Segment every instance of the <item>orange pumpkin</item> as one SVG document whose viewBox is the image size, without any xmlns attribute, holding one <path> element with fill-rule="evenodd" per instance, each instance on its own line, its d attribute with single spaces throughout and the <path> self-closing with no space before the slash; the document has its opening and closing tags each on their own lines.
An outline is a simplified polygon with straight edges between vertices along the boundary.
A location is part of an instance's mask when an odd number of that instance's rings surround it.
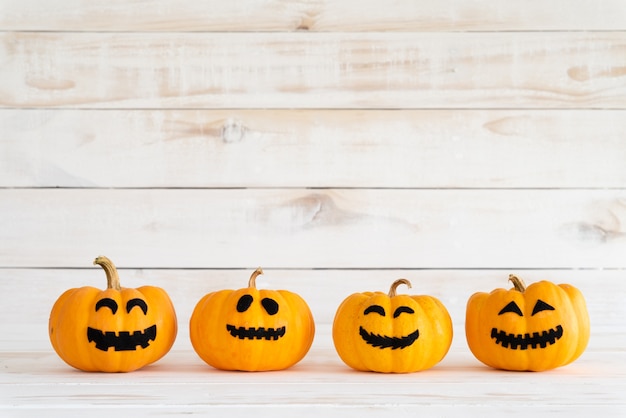
<svg viewBox="0 0 626 418">
<path fill-rule="evenodd" d="M 117 269 L 109 259 L 102 256 L 93 261 L 104 269 L 107 277 L 107 288 L 103 290 L 88 286 L 66 290 L 53 305 L 49 320 L 49 338 L 56 353 L 71 366 L 84 371 L 119 372 L 133 371 L 156 361 L 168 353 L 175 340 L 177 332 L 177 321 L 174 307 L 167 293 L 161 288 L 150 286 L 135 288 L 121 288 Z"/>
<path fill-rule="evenodd" d="M 469 347 L 476 358 L 487 365 L 498 369 L 524 371 L 543 371 L 569 364 L 579 357 L 586 348 L 590 334 L 590 322 L 584 298 L 581 292 L 573 286 L 566 284 L 557 285 L 548 281 L 541 281 L 526 287 L 522 281 L 512 274 L 509 279 L 514 285 L 512 290 L 496 289 L 490 293 L 478 292 L 471 296 L 467 303 L 466 316 L 466 336 Z"/>
<path fill-rule="evenodd" d="M 222 290 L 205 295 L 197 304 L 190 319 L 190 337 L 194 350 L 207 363 L 213 367 L 225 370 L 260 371 L 279 370 L 288 368 L 300 361 L 307 353 L 313 341 L 315 330 L 314 318 L 306 302 L 298 295 L 289 291 L 257 289 L 255 280 L 258 275 L 263 273 L 259 267 L 250 277 L 248 287 L 236 290 Z"/>
<path fill-rule="evenodd" d="M 453 337 L 452 321 L 446 308 L 437 298 L 425 295 L 396 295 L 396 289 L 401 283 L 410 287 L 410 282 L 405 279 L 399 279 L 393 283 L 388 294 L 377 292 L 356 293 L 346 298 L 338 308 L 333 324 L 333 341 L 338 355 L 349 366 L 357 370 L 390 373 L 403 373 L 414 372 L 430 368 L 442 360 L 449 350 Z"/>
</svg>

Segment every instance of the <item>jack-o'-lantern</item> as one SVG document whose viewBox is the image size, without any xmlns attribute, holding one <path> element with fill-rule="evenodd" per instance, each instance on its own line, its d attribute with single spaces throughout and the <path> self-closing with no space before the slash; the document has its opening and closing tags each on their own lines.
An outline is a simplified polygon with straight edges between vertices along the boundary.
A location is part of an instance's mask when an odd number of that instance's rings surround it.
<svg viewBox="0 0 626 418">
<path fill-rule="evenodd" d="M 252 273 L 247 287 L 236 290 L 222 290 L 206 294 L 197 304 L 190 319 L 190 340 L 195 351 L 204 361 L 213 367 L 224 370 L 257 371 L 281 370 L 291 367 L 304 357 L 312 344 L 315 332 L 315 326 L 312 314 L 306 302 L 298 294 L 285 290 L 256 289 L 256 277 L 264 272 L 259 268 Z"/>
<path fill-rule="evenodd" d="M 453 333 L 451 318 L 446 308 L 437 298 L 426 295 L 397 295 L 396 290 L 400 283 L 412 287 L 407 279 L 399 279 L 393 283 L 388 294 L 381 292 L 372 292 L 356 293 L 347 297 L 339 307 L 334 318 L 332 335 L 336 351 L 345 364 L 357 370 L 390 373 L 403 373 L 414 372 L 431 368 L 445 357 L 451 345 Z"/>
<path fill-rule="evenodd" d="M 509 279 L 514 286 L 511 290 L 495 289 L 491 293 L 479 292 L 471 296 L 467 303 L 466 316 L 466 335 L 468 346 L 476 358 L 485 364 L 497 369 L 523 371 L 543 371 L 569 364 L 580 356 L 586 348 L 590 334 L 590 322 L 584 298 L 581 292 L 573 286 L 566 284 L 557 285 L 548 281 L 540 281 L 525 287 L 524 283 L 513 274 Z"/>
<path fill-rule="evenodd" d="M 107 288 L 103 290 L 88 286 L 66 290 L 56 301 L 52 309 L 49 320 L 49 338 L 56 353 L 68 364 L 83 371 L 120 372 L 127 372 L 135 370 L 157 361 L 169 351 L 175 340 L 177 332 L 177 321 L 174 307 L 167 293 L 159 287 L 147 286 L 136 288 L 121 288 L 118 272 L 111 260 L 102 256 L 93 261 L 104 269 L 107 277 Z"/>
</svg>

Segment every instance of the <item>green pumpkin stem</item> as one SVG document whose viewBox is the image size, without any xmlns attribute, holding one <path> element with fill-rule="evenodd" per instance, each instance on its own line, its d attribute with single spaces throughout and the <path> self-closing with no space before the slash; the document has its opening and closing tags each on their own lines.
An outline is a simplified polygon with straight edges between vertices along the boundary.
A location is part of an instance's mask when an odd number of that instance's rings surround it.
<svg viewBox="0 0 626 418">
<path fill-rule="evenodd" d="M 398 286 L 402 284 L 403 284 L 410 288 L 412 287 L 410 281 L 407 279 L 402 278 L 393 282 L 390 288 L 388 295 L 389 297 L 393 297 L 396 296 L 396 291 Z"/>
<path fill-rule="evenodd" d="M 249 288 L 256 288 L 256 277 L 264 273 L 261 267 L 258 267 L 252 274 L 249 280 L 248 285 Z"/>
<path fill-rule="evenodd" d="M 526 286 L 522 280 L 516 276 L 512 274 L 509 275 L 509 280 L 513 283 L 515 290 L 516 290 L 522 293 L 526 290 Z"/>
<path fill-rule="evenodd" d="M 104 270 L 106 274 L 107 280 L 107 288 L 117 290 L 117 291 L 121 290 L 119 275 L 115 266 L 111 260 L 104 256 L 98 256 L 94 261 L 94 265 L 100 265 Z"/>
</svg>

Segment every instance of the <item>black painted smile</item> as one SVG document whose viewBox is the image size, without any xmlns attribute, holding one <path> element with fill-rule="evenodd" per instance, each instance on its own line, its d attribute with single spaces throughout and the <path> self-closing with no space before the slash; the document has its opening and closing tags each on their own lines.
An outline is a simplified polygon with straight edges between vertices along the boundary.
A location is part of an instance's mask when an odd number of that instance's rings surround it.
<svg viewBox="0 0 626 418">
<path fill-rule="evenodd" d="M 381 349 L 387 348 L 391 348 L 392 350 L 405 348 L 413 344 L 419 338 L 419 329 L 406 336 L 400 337 L 391 337 L 374 334 L 367 331 L 361 326 L 359 332 L 364 341 L 368 344 Z"/>
<path fill-rule="evenodd" d="M 132 334 L 128 331 L 119 331 L 116 335 L 116 332 L 108 331 L 104 332 L 100 330 L 89 327 L 87 329 L 87 337 L 89 342 L 95 342 L 96 348 L 103 351 L 107 351 L 111 346 L 116 351 L 132 351 L 136 350 L 138 345 L 145 349 L 149 346 L 150 342 L 155 340 L 157 331 L 156 325 L 147 328 L 143 331 L 134 331 Z"/>
<path fill-rule="evenodd" d="M 547 331 L 535 332 L 531 335 L 529 333 L 523 334 L 508 334 L 504 331 L 493 328 L 491 332 L 491 338 L 494 339 L 496 344 L 500 344 L 505 348 L 525 350 L 529 348 L 529 345 L 532 349 L 539 348 L 545 348 L 549 345 L 553 344 L 563 336 L 563 329 L 560 324 L 556 327 Z"/>
<path fill-rule="evenodd" d="M 236 327 L 232 325 L 227 324 L 226 327 L 228 332 L 234 337 L 241 339 L 254 339 L 277 340 L 285 335 L 286 330 L 285 326 L 278 328 L 269 328 L 265 329 L 264 327 L 254 328 Z"/>
</svg>

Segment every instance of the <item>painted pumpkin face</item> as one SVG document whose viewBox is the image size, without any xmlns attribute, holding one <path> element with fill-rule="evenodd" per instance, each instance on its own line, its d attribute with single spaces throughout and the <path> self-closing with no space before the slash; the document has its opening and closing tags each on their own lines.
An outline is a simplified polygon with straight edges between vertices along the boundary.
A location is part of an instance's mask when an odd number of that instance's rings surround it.
<svg viewBox="0 0 626 418">
<path fill-rule="evenodd" d="M 203 360 L 213 367 L 225 370 L 258 371 L 277 370 L 285 369 L 295 364 L 305 356 L 313 341 L 315 330 L 314 320 L 307 304 L 299 295 L 285 290 L 271 290 L 257 289 L 255 282 L 257 276 L 263 272 L 258 268 L 252 275 L 247 288 L 235 290 L 223 290 L 207 294 L 197 303 L 190 320 L 190 338 L 194 349 Z"/>
<path fill-rule="evenodd" d="M 333 324 L 333 341 L 340 358 L 349 366 L 357 370 L 391 373 L 405 373 L 428 369 L 443 359 L 449 349 L 452 339 L 452 324 L 451 319 L 444 305 L 436 298 L 429 296 L 396 295 L 397 285 L 404 284 L 410 287 L 410 281 L 401 278 L 392 284 L 389 294 L 378 292 L 357 293 L 346 298 L 338 308 Z"/>
<path fill-rule="evenodd" d="M 83 371 L 126 372 L 135 370 L 152 363 L 164 356 L 174 343 L 177 332 L 176 315 L 171 301 L 165 291 L 157 287 L 145 286 L 136 289 L 120 287 L 118 274 L 112 262 L 105 257 L 98 257 L 94 263 L 102 266 L 107 274 L 108 286 L 105 290 L 89 287 L 70 289 L 61 295 L 54 305 L 49 319 L 49 336 L 53 347 L 59 356 L 70 365 Z"/>
<path fill-rule="evenodd" d="M 584 298 L 578 289 L 568 284 L 556 285 L 547 281 L 537 282 L 526 288 L 521 280 L 511 274 L 510 279 L 515 285 L 511 290 L 497 289 L 488 294 L 480 292 L 473 295 L 468 301 L 466 313 L 466 338 L 471 351 L 477 359 L 492 367 L 507 370 L 542 371 L 562 366 L 570 363 L 580 356 L 586 347 L 589 339 L 589 319 Z"/>
</svg>

